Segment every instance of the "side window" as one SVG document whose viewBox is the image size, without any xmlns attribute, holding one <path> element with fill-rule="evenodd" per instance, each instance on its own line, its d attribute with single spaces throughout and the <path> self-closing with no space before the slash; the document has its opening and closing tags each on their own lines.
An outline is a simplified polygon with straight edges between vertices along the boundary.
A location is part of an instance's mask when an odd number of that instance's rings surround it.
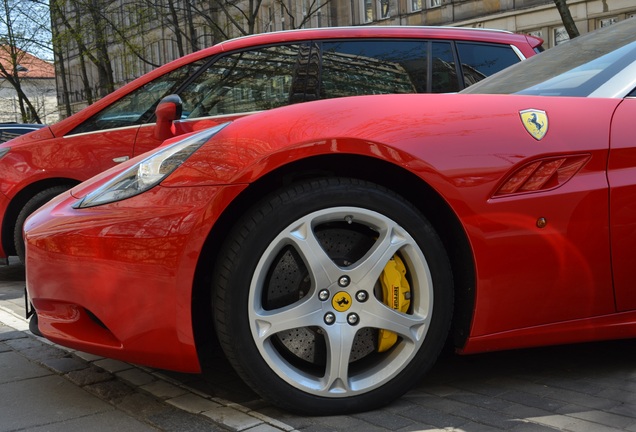
<svg viewBox="0 0 636 432">
<path fill-rule="evenodd" d="M 322 72 L 323 94 L 325 98 L 331 98 L 358 95 L 394 93 L 407 93 L 426 92 L 427 65 L 426 41 L 418 41 L 363 40 L 365 41 L 335 41 L 322 43 Z"/>
<path fill-rule="evenodd" d="M 511 47 L 507 45 L 484 44 L 464 42 L 458 42 L 457 47 L 464 77 L 464 81 L 466 87 L 479 81 L 486 77 L 506 68 L 520 61 L 519 57 Z"/>
<path fill-rule="evenodd" d="M 234 53 L 220 58 L 196 78 L 180 94 L 183 104 L 184 116 L 188 118 L 235 114 L 271 109 L 289 104 L 293 77 L 297 65 L 300 45 L 282 45 Z"/>
<path fill-rule="evenodd" d="M 432 66 L 432 70 L 430 86 L 430 92 L 435 93 L 440 93 L 455 92 L 460 91 L 455 58 L 453 51 L 452 44 L 448 42 L 437 41 L 432 43 L 431 56 Z"/>
<path fill-rule="evenodd" d="M 153 118 L 155 107 L 162 98 L 176 91 L 193 73 L 207 62 L 210 58 L 197 61 L 167 73 L 131 92 L 93 116 L 70 132 L 70 134 L 74 134 L 123 127 L 144 124 Z"/>
</svg>

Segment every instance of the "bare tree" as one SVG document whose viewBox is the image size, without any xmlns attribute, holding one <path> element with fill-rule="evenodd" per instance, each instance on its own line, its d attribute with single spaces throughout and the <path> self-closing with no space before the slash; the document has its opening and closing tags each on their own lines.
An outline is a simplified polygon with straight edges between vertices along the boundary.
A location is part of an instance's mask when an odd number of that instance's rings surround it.
<svg viewBox="0 0 636 432">
<path fill-rule="evenodd" d="M 296 12 L 291 8 L 292 2 L 287 3 L 283 0 L 276 0 L 276 2 L 289 18 L 290 26 L 291 29 L 302 28 L 311 22 L 312 18 L 318 14 L 324 6 L 325 8 L 331 0 L 311 0 L 304 2 L 303 9 L 300 14 L 293 12 Z"/>
<path fill-rule="evenodd" d="M 77 46 L 80 62 L 84 62 L 86 58 L 96 67 L 98 74 L 98 80 L 97 87 L 99 96 L 103 96 L 115 90 L 111 61 L 108 50 L 108 44 L 106 24 L 102 18 L 102 8 L 104 8 L 104 2 L 97 0 L 51 0 L 51 7 L 55 9 L 54 15 L 61 23 L 63 27 L 61 31 L 67 33 L 67 38 L 72 39 Z M 85 83 L 85 90 L 92 100 L 92 91 L 88 82 L 86 67 L 82 65 L 82 78 Z"/>
<path fill-rule="evenodd" d="M 72 115 L 72 109 L 69 97 L 69 92 L 65 59 L 65 50 L 61 48 L 68 45 L 62 41 L 58 27 L 58 19 L 56 19 L 56 14 L 60 11 L 56 8 L 51 8 L 51 17 L 52 41 L 54 52 L 54 56 L 57 60 L 56 82 L 60 83 L 62 87 L 62 97 L 63 111 L 66 117 Z M 58 90 L 58 96 L 59 94 L 59 88 Z"/>
<path fill-rule="evenodd" d="M 155 26 L 158 21 L 169 33 L 177 48 L 177 55 L 181 56 L 205 48 L 205 43 L 201 39 L 202 33 L 212 40 L 222 40 L 227 38 L 216 30 L 216 13 L 210 6 L 210 2 L 196 2 L 189 0 L 178 2 L 170 0 L 136 0 L 138 7 L 144 11 L 144 15 L 150 15 L 149 10 L 156 17 Z"/>
<path fill-rule="evenodd" d="M 280 12 L 281 20 L 285 20 L 285 29 L 296 29 L 305 27 L 323 8 L 328 6 L 331 0 L 272 0 L 268 1 L 262 0 L 210 0 L 217 12 L 215 16 L 215 22 L 209 24 L 214 25 L 225 38 L 255 34 L 258 30 L 259 16 L 263 16 L 262 29 L 273 28 L 272 23 L 274 16 L 273 10 Z M 262 11 L 263 7 L 268 7 L 266 15 Z M 224 22 L 228 24 L 221 25 Z"/>
<path fill-rule="evenodd" d="M 99 95 L 102 97 L 115 90 L 112 66 L 108 50 L 108 45 L 106 24 L 101 17 L 101 9 L 103 6 L 103 2 L 96 0 L 85 0 L 84 6 L 88 12 L 94 36 L 94 50 L 95 48 L 94 58 L 90 57 L 93 62 L 97 67 L 99 80 Z"/>
<path fill-rule="evenodd" d="M 60 62 L 64 60 L 59 54 L 65 55 L 68 59 L 75 50 L 79 64 L 79 77 L 83 85 L 84 95 L 88 104 L 93 103 L 93 93 L 86 62 L 86 58 L 92 55 L 86 43 L 85 29 L 81 21 L 81 14 L 78 3 L 71 1 L 67 3 L 62 0 L 51 0 L 51 15 L 55 21 L 54 26 L 56 33 L 53 41 L 57 55 L 58 70 L 65 69 L 65 65 Z M 71 72 L 64 71 L 63 79 L 66 84 L 64 99 L 70 101 L 72 90 L 68 84 L 74 79 Z M 97 61 L 94 57 L 92 62 L 97 63 Z"/>
<path fill-rule="evenodd" d="M 48 11 L 42 4 L 31 0 L 1 0 L 0 23 L 0 37 L 1 47 L 0 56 L 4 61 L 0 63 L 0 77 L 10 84 L 16 92 L 19 110 L 23 122 L 42 122 L 38 110 L 25 91 L 21 73 L 27 70 L 22 64 L 25 58 L 30 58 L 28 51 L 36 52 L 43 56 L 51 56 L 50 38 Z"/>
<path fill-rule="evenodd" d="M 574 21 L 566 2 L 568 0 L 554 0 L 554 2 L 560 15 L 566 30 L 570 39 L 572 39 L 579 36 L 579 32 Z"/>
</svg>

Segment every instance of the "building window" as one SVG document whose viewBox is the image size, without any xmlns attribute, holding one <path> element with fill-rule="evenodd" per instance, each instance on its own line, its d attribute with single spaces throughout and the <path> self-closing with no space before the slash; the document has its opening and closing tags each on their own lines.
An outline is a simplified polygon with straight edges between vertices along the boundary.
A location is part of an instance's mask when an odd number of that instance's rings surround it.
<svg viewBox="0 0 636 432">
<path fill-rule="evenodd" d="M 364 22 L 370 22 L 374 21 L 373 0 L 363 0 L 363 4 Z"/>
<path fill-rule="evenodd" d="M 415 12 L 423 10 L 422 9 L 422 0 L 411 0 L 410 3 L 411 12 Z"/>
<path fill-rule="evenodd" d="M 529 36 L 533 36 L 543 40 L 547 45 L 548 41 L 543 37 L 543 30 L 533 30 L 528 32 L 527 32 Z"/>
<path fill-rule="evenodd" d="M 428 5 L 429 8 L 433 8 L 440 7 L 441 5 L 441 0 L 429 0 Z"/>
<path fill-rule="evenodd" d="M 554 36 L 554 42 L 555 46 L 564 42 L 566 42 L 569 40 L 569 36 L 565 28 L 566 27 L 558 27 L 553 30 Z"/>
<path fill-rule="evenodd" d="M 379 0 L 380 19 L 385 19 L 390 17 L 390 4 L 389 0 Z"/>
<path fill-rule="evenodd" d="M 363 21 L 366 23 L 372 22 L 374 20 L 373 5 L 373 0 L 362 0 L 363 10 Z"/>
<path fill-rule="evenodd" d="M 611 17 L 613 18 L 609 18 L 601 19 L 599 21 L 599 26 L 600 28 L 605 27 L 607 27 L 618 22 L 616 17 Z"/>
</svg>

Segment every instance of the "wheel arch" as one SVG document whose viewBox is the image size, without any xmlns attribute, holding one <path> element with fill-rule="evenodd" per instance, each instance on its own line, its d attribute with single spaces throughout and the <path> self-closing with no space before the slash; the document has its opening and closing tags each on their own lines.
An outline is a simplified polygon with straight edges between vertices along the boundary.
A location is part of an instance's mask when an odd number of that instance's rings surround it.
<svg viewBox="0 0 636 432">
<path fill-rule="evenodd" d="M 399 166 L 384 160 L 366 156 L 347 154 L 329 154 L 315 156 L 288 164 L 277 169 L 260 178 L 243 191 L 224 212 L 210 232 L 202 250 L 196 270 L 193 291 L 193 324 L 198 346 L 204 346 L 209 340 L 212 327 L 210 312 L 211 299 L 210 294 L 211 277 L 209 264 L 216 261 L 220 249 L 234 222 L 257 200 L 280 187 L 302 180 L 332 176 L 349 177 L 376 183 L 401 195 L 419 209 L 430 221 L 440 236 L 450 258 L 455 287 L 455 308 L 452 333 L 454 346 L 462 347 L 467 338 L 472 320 L 475 291 L 475 272 L 472 251 L 466 234 L 458 218 L 446 201 L 431 187 L 419 177 Z"/>
<path fill-rule="evenodd" d="M 2 247 L 8 255 L 16 255 L 13 232 L 16 221 L 21 210 L 30 199 L 40 192 L 52 187 L 61 186 L 67 186 L 69 189 L 80 183 L 76 180 L 65 178 L 51 178 L 47 179 L 43 179 L 28 185 L 18 192 L 10 201 L 4 216 L 2 224 Z"/>
</svg>

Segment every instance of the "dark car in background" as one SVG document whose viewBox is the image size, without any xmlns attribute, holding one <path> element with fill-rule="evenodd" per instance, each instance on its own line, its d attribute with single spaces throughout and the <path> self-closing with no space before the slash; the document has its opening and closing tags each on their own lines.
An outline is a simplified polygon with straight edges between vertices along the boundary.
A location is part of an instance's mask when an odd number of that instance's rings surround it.
<svg viewBox="0 0 636 432">
<path fill-rule="evenodd" d="M 21 135 L 46 127 L 42 124 L 30 124 L 12 122 L 0 123 L 0 143 L 6 142 Z"/>
</svg>

